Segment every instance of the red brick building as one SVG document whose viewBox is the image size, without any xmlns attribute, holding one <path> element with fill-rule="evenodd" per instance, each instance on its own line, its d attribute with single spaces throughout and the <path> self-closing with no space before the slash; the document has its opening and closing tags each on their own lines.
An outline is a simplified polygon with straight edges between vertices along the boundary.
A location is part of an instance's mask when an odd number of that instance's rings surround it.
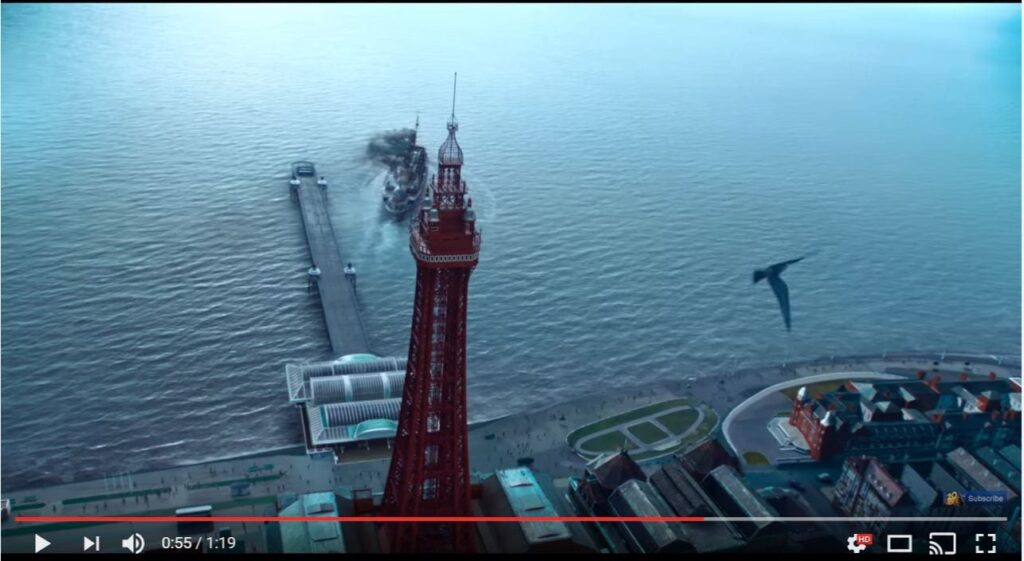
<svg viewBox="0 0 1024 561">
<path fill-rule="evenodd" d="M 929 457 L 959 447 L 1001 446 L 1021 441 L 1021 399 L 1020 386 L 1008 380 L 995 378 L 969 380 L 964 377 L 945 383 L 938 375 L 926 380 L 922 374 L 918 380 L 850 381 L 835 391 L 812 398 L 805 387 L 800 389 L 793 403 L 789 421 L 805 439 L 812 459 L 819 460 L 850 454 L 872 454 L 887 461 Z"/>
</svg>

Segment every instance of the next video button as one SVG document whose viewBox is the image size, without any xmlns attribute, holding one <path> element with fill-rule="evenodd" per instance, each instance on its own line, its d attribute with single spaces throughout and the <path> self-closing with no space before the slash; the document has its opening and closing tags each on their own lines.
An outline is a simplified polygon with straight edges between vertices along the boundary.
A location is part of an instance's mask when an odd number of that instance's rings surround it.
<svg viewBox="0 0 1024 561">
<path fill-rule="evenodd" d="M 963 500 L 964 504 L 1004 504 L 1008 502 L 1008 493 L 1005 491 L 965 491 L 963 494 Z"/>
</svg>

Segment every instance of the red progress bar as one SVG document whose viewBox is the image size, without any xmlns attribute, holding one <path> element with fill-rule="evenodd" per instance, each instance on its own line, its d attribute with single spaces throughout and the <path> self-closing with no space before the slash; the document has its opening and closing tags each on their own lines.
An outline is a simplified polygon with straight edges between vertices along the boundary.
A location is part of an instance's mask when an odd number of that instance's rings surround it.
<svg viewBox="0 0 1024 561">
<path fill-rule="evenodd" d="M 289 517 L 267 516 L 211 516 L 207 517 L 181 516 L 15 516 L 15 522 L 102 522 L 121 523 L 126 522 L 139 523 L 196 522 L 320 522 L 331 521 L 347 523 L 363 523 L 454 522 L 495 522 L 499 523 L 520 522 L 678 522 L 686 523 L 705 521 L 705 517 L 631 517 L 601 516 L 595 517 L 573 516 L 524 517 L 506 516 L 493 517 L 479 516 L 417 517 L 345 516 L 331 517 L 323 516 Z"/>
</svg>

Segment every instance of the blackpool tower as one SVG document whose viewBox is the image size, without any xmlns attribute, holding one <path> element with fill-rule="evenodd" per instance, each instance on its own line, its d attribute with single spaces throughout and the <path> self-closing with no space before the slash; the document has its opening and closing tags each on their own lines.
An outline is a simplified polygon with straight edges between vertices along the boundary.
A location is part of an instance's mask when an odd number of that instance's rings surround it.
<svg viewBox="0 0 1024 561">
<path fill-rule="evenodd" d="M 460 178 L 464 155 L 456 139 L 455 98 L 453 89 L 452 113 L 447 125 L 448 135 L 438 152 L 438 169 L 410 230 L 410 250 L 418 265 L 406 375 L 397 431 L 382 506 L 383 516 L 470 516 L 471 497 L 467 429 L 466 354 L 468 282 L 478 260 L 480 236 L 465 182 Z M 474 548 L 474 529 L 471 523 L 402 523 L 385 523 L 381 529 L 382 545 L 387 552 L 471 552 Z"/>
</svg>

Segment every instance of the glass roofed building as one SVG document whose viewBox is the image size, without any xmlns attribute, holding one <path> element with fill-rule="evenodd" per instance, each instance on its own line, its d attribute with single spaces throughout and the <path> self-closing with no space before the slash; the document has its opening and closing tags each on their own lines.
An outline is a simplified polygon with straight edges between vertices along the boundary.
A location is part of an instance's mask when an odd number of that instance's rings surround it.
<svg viewBox="0 0 1024 561">
<path fill-rule="evenodd" d="M 397 431 L 397 422 L 405 378 L 406 358 L 383 358 L 370 354 L 345 355 L 333 361 L 286 364 L 285 373 L 290 401 L 300 409 L 307 451 L 312 454 L 333 452 L 337 458 L 352 447 L 393 438 Z"/>
</svg>

